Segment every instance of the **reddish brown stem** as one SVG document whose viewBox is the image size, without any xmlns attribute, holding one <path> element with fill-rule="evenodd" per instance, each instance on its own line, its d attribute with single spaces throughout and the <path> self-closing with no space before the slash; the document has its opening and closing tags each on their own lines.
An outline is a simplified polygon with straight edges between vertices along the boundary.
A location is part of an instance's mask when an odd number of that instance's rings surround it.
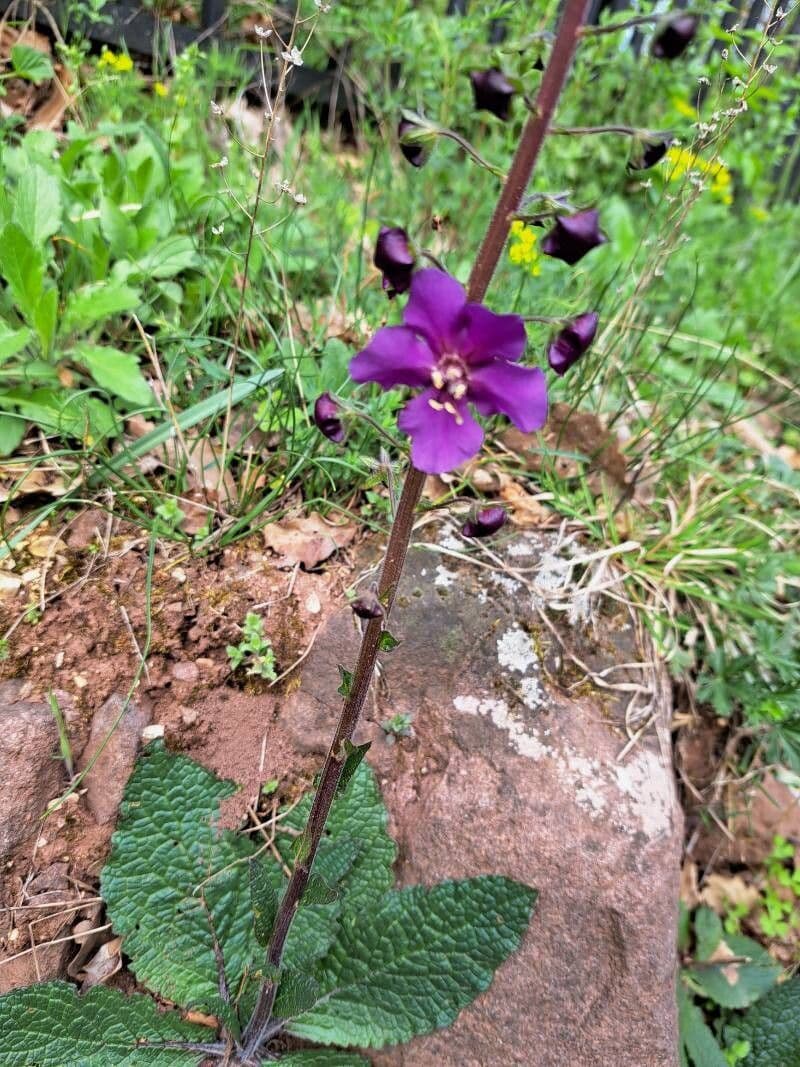
<svg viewBox="0 0 800 1067">
<path fill-rule="evenodd" d="M 506 240 L 511 222 L 519 208 L 566 79 L 590 0 L 568 0 L 549 62 L 543 76 L 536 111 L 527 122 L 493 216 L 477 256 L 468 285 L 469 300 L 480 301 L 485 294 Z M 337 727 L 326 758 L 302 840 L 302 844 L 278 912 L 267 953 L 269 967 L 280 967 L 287 937 L 310 876 L 316 854 L 340 779 L 344 763 L 343 741 L 351 741 L 367 696 L 378 654 L 383 620 L 374 619 L 366 626 L 349 693 L 344 702 Z M 392 607 L 413 530 L 414 516 L 426 476 L 412 466 L 407 474 L 391 531 L 378 589 L 387 617 Z M 269 1029 L 278 984 L 270 978 L 261 988 L 254 1011 L 243 1036 L 242 1046 L 245 1062 L 257 1053 Z"/>
</svg>

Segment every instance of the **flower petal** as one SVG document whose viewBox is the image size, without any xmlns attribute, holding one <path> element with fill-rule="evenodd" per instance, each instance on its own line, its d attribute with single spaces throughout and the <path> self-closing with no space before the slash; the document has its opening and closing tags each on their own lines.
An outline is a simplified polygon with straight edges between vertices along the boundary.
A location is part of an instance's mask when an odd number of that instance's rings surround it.
<svg viewBox="0 0 800 1067">
<path fill-rule="evenodd" d="M 428 389 L 410 401 L 399 415 L 398 427 L 412 437 L 411 460 L 416 468 L 426 473 L 437 474 L 452 470 L 479 452 L 483 439 L 483 430 L 471 414 L 465 401 L 460 401 L 455 404 L 457 416 L 444 408 L 437 398 L 440 394 L 435 389 Z"/>
<path fill-rule="evenodd" d="M 385 390 L 398 385 L 425 386 L 430 384 L 432 368 L 436 359 L 427 344 L 410 329 L 404 326 L 391 326 L 379 329 L 368 345 L 351 360 L 349 367 L 350 377 L 357 382 L 375 381 Z"/>
<path fill-rule="evenodd" d="M 527 342 L 527 338 L 523 320 L 520 316 L 511 314 L 497 314 L 480 304 L 467 304 L 462 315 L 463 330 L 459 345 L 459 352 L 467 362 L 473 365 L 488 362 L 494 357 L 515 362 L 523 355 Z"/>
<path fill-rule="evenodd" d="M 496 360 L 490 364 L 471 370 L 468 398 L 473 401 L 481 414 L 488 415 L 501 413 L 509 417 L 521 431 L 528 432 L 541 428 L 546 421 L 548 409 L 546 379 L 541 369 L 524 367 L 501 360 Z"/>
<path fill-rule="evenodd" d="M 404 324 L 422 335 L 437 355 L 456 350 L 461 314 L 466 303 L 465 290 L 457 280 L 445 273 L 432 267 L 417 272 L 412 279 L 409 298 L 403 313 Z"/>
</svg>

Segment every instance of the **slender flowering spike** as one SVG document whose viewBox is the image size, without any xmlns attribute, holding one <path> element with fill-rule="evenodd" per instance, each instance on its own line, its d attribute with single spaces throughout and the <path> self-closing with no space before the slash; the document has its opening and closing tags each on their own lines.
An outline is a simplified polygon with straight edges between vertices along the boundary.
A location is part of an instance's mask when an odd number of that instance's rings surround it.
<svg viewBox="0 0 800 1067">
<path fill-rule="evenodd" d="M 473 538 L 484 538 L 492 535 L 502 527 L 507 520 L 507 513 L 502 507 L 492 506 L 477 511 L 474 516 L 465 523 L 461 530 L 462 536 Z"/>
<path fill-rule="evenodd" d="M 658 33 L 653 42 L 652 53 L 656 58 L 671 60 L 679 57 L 686 49 L 694 37 L 698 26 L 698 18 L 690 15 L 681 15 L 672 20 Z"/>
<path fill-rule="evenodd" d="M 426 145 L 418 141 L 412 141 L 404 142 L 404 137 L 411 132 L 421 128 L 417 124 L 407 119 L 401 119 L 398 126 L 398 136 L 401 151 L 408 162 L 415 167 L 422 167 L 427 160 L 429 152 Z"/>
<path fill-rule="evenodd" d="M 565 216 L 558 216 L 553 229 L 546 235 L 541 245 L 542 252 L 551 257 L 561 259 L 572 266 L 591 250 L 607 242 L 607 238 L 599 229 L 599 214 L 597 210 L 592 209 Z"/>
<path fill-rule="evenodd" d="M 502 71 L 496 68 L 486 70 L 470 72 L 470 77 L 473 89 L 475 106 L 478 110 L 488 110 L 504 121 L 508 119 L 510 111 L 510 106 L 515 90 Z"/>
<path fill-rule="evenodd" d="M 322 434 L 334 442 L 340 442 L 344 439 L 345 433 L 343 424 L 338 414 L 340 405 L 326 392 L 317 397 L 314 407 L 314 420 L 315 424 Z"/>
<path fill-rule="evenodd" d="M 361 594 L 350 602 L 350 606 L 356 616 L 365 619 L 371 619 L 382 618 L 384 615 L 384 610 L 374 590 L 370 590 Z"/>
<path fill-rule="evenodd" d="M 403 228 L 397 227 L 392 228 L 382 227 L 379 232 L 374 255 L 374 264 L 383 272 L 383 287 L 390 299 L 398 294 L 406 292 L 410 286 L 415 259 L 410 247 L 407 233 Z"/>
<path fill-rule="evenodd" d="M 670 146 L 670 140 L 653 139 L 639 142 L 638 151 L 628 162 L 628 169 L 634 171 L 646 170 L 657 164 L 666 154 Z"/>
<path fill-rule="evenodd" d="M 598 313 L 590 312 L 579 316 L 561 330 L 549 347 L 548 352 L 548 361 L 550 366 L 555 373 L 561 376 L 586 352 L 592 343 L 596 334 L 599 318 Z"/>
<path fill-rule="evenodd" d="M 527 344 L 524 323 L 518 315 L 497 315 L 479 303 L 468 303 L 464 288 L 452 276 L 433 268 L 417 271 L 412 278 L 409 298 L 403 313 L 404 325 L 380 328 L 366 348 L 352 359 L 349 372 L 356 382 L 376 381 L 383 389 L 409 385 L 423 390 L 402 410 L 397 426 L 412 438 L 411 461 L 416 468 L 427 473 L 445 473 L 478 453 L 484 433 L 470 410 L 470 402 L 481 415 L 505 414 L 525 433 L 541 428 L 547 417 L 546 378 L 541 370 L 518 365 Z"/>
</svg>

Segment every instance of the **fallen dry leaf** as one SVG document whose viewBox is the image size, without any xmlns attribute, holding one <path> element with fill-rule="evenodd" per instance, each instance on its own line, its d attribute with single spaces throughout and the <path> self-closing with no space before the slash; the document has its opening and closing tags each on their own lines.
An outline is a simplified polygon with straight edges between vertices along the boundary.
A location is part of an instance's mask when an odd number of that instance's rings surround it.
<svg viewBox="0 0 800 1067">
<path fill-rule="evenodd" d="M 335 525 L 326 522 L 317 512 L 304 516 L 297 516 L 284 519 L 266 526 L 263 532 L 265 545 L 282 558 L 278 566 L 300 564 L 307 569 L 313 569 L 339 549 L 344 547 L 353 540 L 356 530 L 352 524 L 346 523 Z"/>
<path fill-rule="evenodd" d="M 81 988 L 82 993 L 95 986 L 106 982 L 122 968 L 121 952 L 122 938 L 116 937 L 100 945 L 92 958 L 86 963 L 78 977 L 82 977 Z"/>
<path fill-rule="evenodd" d="M 755 909 L 760 900 L 760 893 L 756 886 L 746 883 L 740 874 L 729 876 L 711 873 L 705 878 L 703 887 L 699 894 L 699 900 L 720 915 L 724 915 L 726 910 L 731 906 L 737 907 L 744 906 L 749 910 Z"/>
<path fill-rule="evenodd" d="M 70 483 L 65 471 L 42 464 L 35 467 L 24 467 L 18 463 L 0 465 L 0 502 L 37 494 L 43 494 L 54 498 L 63 496 L 75 485 L 74 481 Z"/>
<path fill-rule="evenodd" d="M 31 555 L 36 558 L 45 559 L 51 558 L 60 552 L 66 551 L 67 546 L 60 538 L 50 535 L 42 535 L 33 538 L 27 542 L 27 547 Z"/>
<path fill-rule="evenodd" d="M 680 878 L 680 887 L 679 898 L 689 911 L 695 908 L 700 898 L 698 892 L 698 873 L 697 864 L 687 859 L 682 866 Z"/>
<path fill-rule="evenodd" d="M 527 528 L 544 526 L 553 514 L 535 497 L 528 493 L 509 476 L 503 475 L 499 494 L 501 499 L 510 505 L 510 519 L 513 525 Z"/>
</svg>

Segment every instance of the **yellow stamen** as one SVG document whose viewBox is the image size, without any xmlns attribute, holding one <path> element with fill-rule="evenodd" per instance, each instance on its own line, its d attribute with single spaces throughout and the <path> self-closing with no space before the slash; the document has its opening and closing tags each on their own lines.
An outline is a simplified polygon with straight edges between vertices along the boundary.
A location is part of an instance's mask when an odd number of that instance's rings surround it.
<svg viewBox="0 0 800 1067">
<path fill-rule="evenodd" d="M 447 406 L 431 398 L 428 398 L 428 405 L 435 411 L 443 411 Z"/>
<path fill-rule="evenodd" d="M 441 372 L 438 368 L 434 368 L 431 373 L 431 380 L 433 385 L 436 389 L 440 389 L 444 388 L 445 380 Z"/>
</svg>

